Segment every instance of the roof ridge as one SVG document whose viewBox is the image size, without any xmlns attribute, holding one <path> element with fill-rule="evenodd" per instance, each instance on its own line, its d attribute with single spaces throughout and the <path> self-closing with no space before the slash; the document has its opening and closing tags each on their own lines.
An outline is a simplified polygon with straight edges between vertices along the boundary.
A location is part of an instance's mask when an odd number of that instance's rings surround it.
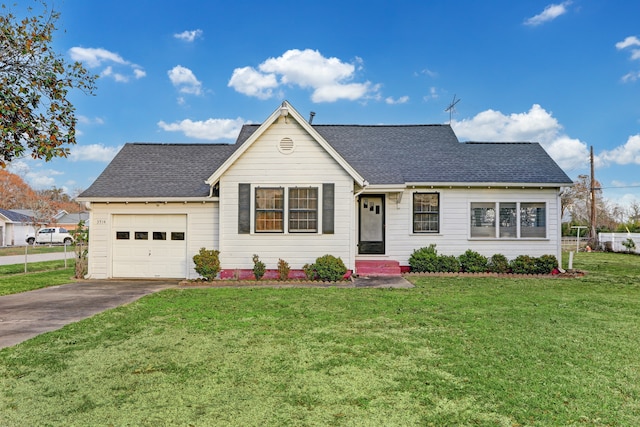
<svg viewBox="0 0 640 427">
<path fill-rule="evenodd" d="M 466 141 L 461 143 L 466 144 L 473 144 L 477 145 L 486 144 L 507 144 L 516 145 L 539 144 L 538 142 L 516 141 L 503 141 L 505 142 L 499 141 Z"/>
<path fill-rule="evenodd" d="M 172 143 L 150 142 L 129 142 L 125 145 L 137 145 L 152 146 L 152 145 L 159 146 L 230 146 L 236 143 L 223 142 L 225 143 L 194 143 L 190 142 L 186 143 Z"/>
</svg>

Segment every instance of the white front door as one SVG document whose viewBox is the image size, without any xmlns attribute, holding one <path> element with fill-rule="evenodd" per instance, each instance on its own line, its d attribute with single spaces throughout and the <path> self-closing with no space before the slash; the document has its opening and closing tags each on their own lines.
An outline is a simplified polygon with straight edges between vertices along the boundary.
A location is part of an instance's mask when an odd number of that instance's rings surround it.
<svg viewBox="0 0 640 427">
<path fill-rule="evenodd" d="M 186 215 L 126 215 L 114 215 L 112 225 L 112 277 L 143 278 L 187 278 L 187 244 Z"/>
</svg>

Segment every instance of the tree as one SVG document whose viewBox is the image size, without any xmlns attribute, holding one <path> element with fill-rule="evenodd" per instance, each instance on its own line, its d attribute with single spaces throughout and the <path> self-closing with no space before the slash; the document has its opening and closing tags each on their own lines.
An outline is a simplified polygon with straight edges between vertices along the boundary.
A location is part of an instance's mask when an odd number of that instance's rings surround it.
<svg viewBox="0 0 640 427">
<path fill-rule="evenodd" d="M 3 13 L 0 19 L 0 169 L 4 167 L 15 158 L 30 154 L 33 158 L 49 160 L 56 157 L 66 157 L 69 153 L 68 145 L 76 143 L 76 125 L 75 108 L 68 98 L 69 91 L 74 88 L 93 95 L 97 75 L 90 75 L 80 62 L 66 63 L 62 56 L 56 53 L 51 46 L 53 34 L 57 28 L 55 24 L 60 15 L 51 8 L 50 12 L 44 1 L 38 1 L 43 7 L 42 13 L 19 20 L 13 13 Z M 31 15 L 35 10 L 31 7 L 28 10 Z M 3 12 L 8 8 L 2 4 Z"/>
<path fill-rule="evenodd" d="M 36 199 L 36 194 L 26 182 L 18 175 L 11 173 L 6 170 L 0 169 L 0 209 L 24 209 L 32 203 L 32 201 Z"/>
</svg>

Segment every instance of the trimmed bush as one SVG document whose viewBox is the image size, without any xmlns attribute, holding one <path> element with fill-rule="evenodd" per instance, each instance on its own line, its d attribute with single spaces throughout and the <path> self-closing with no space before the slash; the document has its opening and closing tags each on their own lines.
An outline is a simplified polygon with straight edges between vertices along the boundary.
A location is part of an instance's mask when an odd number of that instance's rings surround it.
<svg viewBox="0 0 640 427">
<path fill-rule="evenodd" d="M 289 275 L 290 270 L 290 266 L 287 262 L 282 259 L 278 259 L 278 268 L 279 280 L 287 280 Z"/>
<path fill-rule="evenodd" d="M 482 255 L 475 251 L 469 249 L 463 254 L 459 258 L 461 269 L 464 272 L 475 273 L 486 272 L 488 269 L 488 262 L 486 257 Z"/>
<path fill-rule="evenodd" d="M 317 274 L 316 276 L 315 265 L 313 264 L 308 264 L 308 263 L 303 266 L 303 270 L 307 280 L 316 280 Z"/>
<path fill-rule="evenodd" d="M 550 274 L 558 267 L 558 263 L 557 258 L 553 255 L 543 255 L 540 257 L 534 259 L 535 269 L 537 274 Z"/>
<path fill-rule="evenodd" d="M 253 271 L 256 280 L 260 280 L 264 275 L 266 271 L 266 266 L 263 262 L 259 260 L 259 256 L 255 253 L 252 258 L 254 264 Z"/>
<path fill-rule="evenodd" d="M 497 273 L 507 273 L 509 270 L 509 262 L 507 258 L 502 254 L 494 254 L 489 258 L 488 263 L 488 268 L 490 272 Z"/>
<path fill-rule="evenodd" d="M 208 281 L 214 280 L 220 270 L 219 254 L 219 250 L 208 250 L 204 247 L 199 250 L 199 253 L 193 256 L 193 261 L 195 265 L 195 271 Z"/>
<path fill-rule="evenodd" d="M 449 272 L 456 273 L 460 271 L 460 263 L 457 257 L 453 255 L 440 255 L 437 259 L 437 266 L 439 272 Z"/>
<path fill-rule="evenodd" d="M 512 273 L 519 274 L 535 274 L 536 270 L 535 259 L 527 255 L 520 255 L 514 259 L 510 261 L 509 265 Z"/>
<path fill-rule="evenodd" d="M 314 267 L 316 273 L 318 278 L 323 281 L 337 281 L 342 280 L 347 270 L 341 258 L 327 254 L 321 257 L 317 258 Z"/>
<path fill-rule="evenodd" d="M 435 244 L 428 245 L 430 246 L 414 250 L 409 259 L 409 264 L 412 272 L 438 272 L 438 257 Z"/>
</svg>

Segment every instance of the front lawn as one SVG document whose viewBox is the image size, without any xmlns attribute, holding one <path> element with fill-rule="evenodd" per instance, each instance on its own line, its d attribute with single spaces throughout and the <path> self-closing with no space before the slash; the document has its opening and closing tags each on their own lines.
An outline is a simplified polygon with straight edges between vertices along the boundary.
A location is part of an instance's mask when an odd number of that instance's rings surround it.
<svg viewBox="0 0 640 427">
<path fill-rule="evenodd" d="M 324 288 L 225 288 L 168 290 L 0 351 L 0 425 L 193 425 L 270 426 L 293 425 L 377 426 L 474 425 L 483 426 L 640 425 L 640 257 L 620 254 L 577 253 L 573 266 L 588 271 L 586 277 L 571 279 L 532 278 L 522 279 L 452 277 L 412 277 L 418 287 L 409 290 Z"/>
</svg>

